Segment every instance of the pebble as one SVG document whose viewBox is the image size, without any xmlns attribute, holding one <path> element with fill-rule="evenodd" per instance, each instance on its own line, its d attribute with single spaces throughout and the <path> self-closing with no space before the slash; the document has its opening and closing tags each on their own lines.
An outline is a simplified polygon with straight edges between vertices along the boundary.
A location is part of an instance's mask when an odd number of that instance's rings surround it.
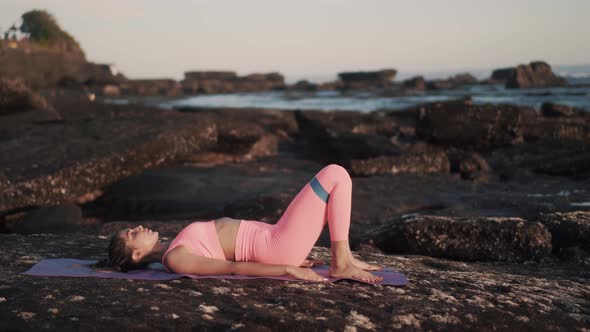
<svg viewBox="0 0 590 332">
<path fill-rule="evenodd" d="M 208 306 L 201 304 L 200 304 L 198 308 L 200 310 L 206 313 L 213 313 L 219 310 L 216 306 Z"/>
<path fill-rule="evenodd" d="M 157 284 L 154 286 L 159 288 L 166 289 L 171 289 L 173 288 L 165 284 Z"/>
<path fill-rule="evenodd" d="M 16 316 L 25 320 L 28 320 L 33 318 L 36 314 L 37 313 L 29 312 L 19 312 Z"/>
<path fill-rule="evenodd" d="M 208 314 L 203 314 L 202 317 L 203 319 L 208 320 L 213 320 L 214 318 L 214 317 Z"/>
<path fill-rule="evenodd" d="M 357 326 L 365 329 L 372 330 L 376 328 L 375 324 L 370 321 L 369 317 L 366 316 L 358 313 L 357 311 L 353 310 L 351 310 L 347 318 L 346 319 L 347 323 L 353 325 L 355 332 Z"/>
<path fill-rule="evenodd" d="M 178 319 L 180 316 L 174 313 L 172 313 L 171 316 L 172 319 Z"/>
<path fill-rule="evenodd" d="M 47 310 L 47 312 L 52 314 L 56 314 L 60 311 L 56 308 L 51 308 Z"/>
<path fill-rule="evenodd" d="M 86 299 L 82 296 L 76 295 L 72 296 L 70 296 L 67 300 L 70 302 L 78 302 Z"/>
<path fill-rule="evenodd" d="M 0 297 L 0 303 L 5 302 L 7 301 L 5 297 Z"/>
<path fill-rule="evenodd" d="M 213 287 L 212 290 L 214 294 L 218 295 L 222 294 L 226 294 L 230 292 L 231 290 L 231 288 L 229 287 Z"/>
<path fill-rule="evenodd" d="M 141 293 L 148 292 L 149 292 L 149 290 L 144 288 L 141 288 L 141 287 L 137 289 L 137 292 Z"/>
<path fill-rule="evenodd" d="M 150 309 L 154 311 L 158 311 L 161 309 L 157 306 L 151 306 Z"/>
</svg>

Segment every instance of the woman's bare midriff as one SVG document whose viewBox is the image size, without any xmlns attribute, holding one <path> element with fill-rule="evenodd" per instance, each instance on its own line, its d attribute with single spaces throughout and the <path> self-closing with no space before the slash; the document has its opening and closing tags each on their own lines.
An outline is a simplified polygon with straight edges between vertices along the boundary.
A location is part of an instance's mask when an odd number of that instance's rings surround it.
<svg viewBox="0 0 590 332">
<path fill-rule="evenodd" d="M 227 261 L 235 261 L 235 246 L 237 234 L 240 222 L 240 220 L 227 217 L 222 217 L 214 221 L 218 237 Z"/>
</svg>

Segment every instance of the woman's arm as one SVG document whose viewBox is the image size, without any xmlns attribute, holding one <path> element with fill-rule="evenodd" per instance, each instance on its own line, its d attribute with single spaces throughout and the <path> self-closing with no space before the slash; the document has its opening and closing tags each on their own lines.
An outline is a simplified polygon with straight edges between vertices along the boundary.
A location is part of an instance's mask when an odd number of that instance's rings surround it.
<svg viewBox="0 0 590 332">
<path fill-rule="evenodd" d="M 166 256 L 165 263 L 168 268 L 177 273 L 181 273 L 202 275 L 225 274 L 233 274 L 251 276 L 276 276 L 288 274 L 288 265 L 283 265 L 267 264 L 252 262 L 235 262 L 201 256 L 187 251 L 180 251 L 176 252 L 171 252 Z"/>
</svg>

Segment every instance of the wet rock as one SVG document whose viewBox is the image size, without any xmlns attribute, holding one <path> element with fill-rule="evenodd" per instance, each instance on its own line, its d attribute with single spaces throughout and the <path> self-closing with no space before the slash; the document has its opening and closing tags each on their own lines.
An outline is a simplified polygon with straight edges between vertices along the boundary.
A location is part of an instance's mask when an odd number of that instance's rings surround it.
<svg viewBox="0 0 590 332">
<path fill-rule="evenodd" d="M 564 78 L 560 77 L 553 73 L 550 65 L 541 61 L 536 61 L 526 65 L 518 65 L 506 83 L 506 88 L 540 88 L 544 87 L 567 86 L 568 84 Z"/>
<path fill-rule="evenodd" d="M 439 80 L 431 80 L 426 82 L 426 86 L 428 90 L 449 90 L 457 88 L 457 85 L 453 82 L 449 80 L 443 79 Z"/>
<path fill-rule="evenodd" d="M 543 116 L 550 117 L 568 117 L 572 116 L 576 114 L 576 110 L 570 106 L 552 103 L 550 102 L 546 102 L 541 105 L 541 111 Z"/>
<path fill-rule="evenodd" d="M 14 79 L 0 78 L 0 115 L 26 111 L 35 109 L 40 110 L 48 110 L 50 107 L 45 98 L 32 91 L 25 83 L 23 79 Z"/>
<path fill-rule="evenodd" d="M 489 217 L 481 218 L 456 218 L 424 215 L 412 217 L 387 224 L 369 231 L 364 236 L 364 242 L 371 242 L 386 253 L 393 254 L 405 253 L 426 255 L 471 261 L 477 260 L 517 261 L 539 260 L 551 252 L 551 234 L 542 224 L 535 222 L 530 222 L 520 218 Z"/>
<path fill-rule="evenodd" d="M 416 90 L 420 91 L 424 91 L 426 88 L 426 82 L 423 76 L 416 76 L 402 82 L 403 86 L 407 88 Z"/>
<path fill-rule="evenodd" d="M 57 233 L 62 233 L 75 232 L 79 230 L 81 224 L 83 224 L 82 213 L 81 209 L 76 204 L 63 204 L 58 206 L 42 207 L 28 213 L 16 222 L 15 231 L 20 234 Z"/>
<path fill-rule="evenodd" d="M 504 83 L 510 79 L 516 72 L 516 68 L 514 67 L 510 67 L 506 68 L 494 69 L 491 75 L 491 80 L 495 82 L 499 82 Z"/>
<path fill-rule="evenodd" d="M 557 254 L 565 258 L 569 258 L 573 257 L 576 261 L 580 262 L 584 258 L 590 257 L 590 212 L 582 211 L 542 214 L 537 220 L 544 225 L 551 232 L 552 238 L 553 251 Z"/>
<path fill-rule="evenodd" d="M 319 88 L 318 84 L 312 83 L 306 80 L 301 80 L 288 87 L 288 89 L 292 90 L 307 91 L 317 91 Z"/>
</svg>

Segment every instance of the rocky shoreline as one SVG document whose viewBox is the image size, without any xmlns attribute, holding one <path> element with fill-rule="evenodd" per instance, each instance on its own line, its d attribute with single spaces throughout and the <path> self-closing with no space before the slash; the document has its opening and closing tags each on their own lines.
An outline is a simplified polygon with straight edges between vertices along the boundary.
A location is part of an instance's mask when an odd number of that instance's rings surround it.
<svg viewBox="0 0 590 332">
<path fill-rule="evenodd" d="M 313 330 L 478 329 L 502 329 L 582 330 L 590 321 L 588 280 L 590 219 L 590 181 L 588 173 L 590 124 L 587 114 L 572 111 L 552 112 L 508 105 L 474 105 L 468 100 L 427 104 L 401 111 L 345 112 L 188 108 L 164 110 L 138 105 L 111 105 L 96 103 L 66 95 L 46 98 L 52 109 L 3 114 L 0 129 L 2 243 L 5 287 L 0 290 L 3 328 L 34 329 L 59 326 L 78 328 L 116 321 L 122 329 L 151 329 L 188 328 L 251 330 L 272 329 L 278 324 L 292 330 L 304 326 Z M 347 168 L 353 179 L 353 202 L 351 242 L 355 254 L 408 274 L 411 286 L 400 289 L 343 282 L 320 289 L 312 284 L 252 281 L 238 287 L 223 280 L 193 281 L 183 279 L 165 284 L 104 280 L 25 277 L 18 275 L 40 259 L 53 257 L 100 258 L 105 252 L 106 236 L 121 228 L 141 223 L 170 238 L 191 221 L 208 220 L 224 216 L 275 223 L 296 193 L 320 168 L 334 162 Z M 329 262 L 329 236 L 325 228 L 312 254 Z M 199 316 L 183 304 L 197 301 L 206 309 Z M 136 313 L 116 318 L 132 302 Z M 305 300 L 317 297 L 320 291 L 330 304 Z M 99 308 L 105 314 L 96 316 L 90 306 Z M 114 295 L 125 294 L 125 302 Z"/>
</svg>

